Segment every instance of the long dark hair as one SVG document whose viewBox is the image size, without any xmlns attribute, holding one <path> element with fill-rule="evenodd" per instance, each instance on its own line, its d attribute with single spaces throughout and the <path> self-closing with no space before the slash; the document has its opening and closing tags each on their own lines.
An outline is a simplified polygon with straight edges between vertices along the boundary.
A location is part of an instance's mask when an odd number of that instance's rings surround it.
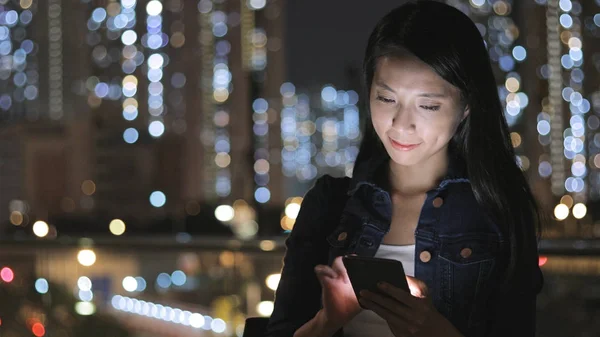
<svg viewBox="0 0 600 337">
<path fill-rule="evenodd" d="M 408 51 L 433 68 L 436 73 L 448 82 L 460 89 L 462 102 L 470 107 L 470 113 L 461 123 L 449 145 L 465 163 L 475 198 L 493 220 L 502 227 L 510 241 L 510 256 L 507 272 L 507 286 L 518 274 L 519 270 L 530 270 L 533 263 L 537 264 L 537 244 L 544 219 L 525 177 L 517 163 L 487 50 L 480 32 L 470 18 L 454 7 L 435 1 L 421 0 L 409 2 L 391 11 L 379 21 L 370 36 L 364 57 L 363 70 L 365 106 L 363 110 L 367 112 L 364 124 L 364 133 L 355 167 L 375 155 L 387 155 L 372 125 L 369 106 L 371 86 L 377 61 L 380 57 L 398 55 L 403 51 Z M 530 278 L 530 274 L 522 277 Z"/>
</svg>

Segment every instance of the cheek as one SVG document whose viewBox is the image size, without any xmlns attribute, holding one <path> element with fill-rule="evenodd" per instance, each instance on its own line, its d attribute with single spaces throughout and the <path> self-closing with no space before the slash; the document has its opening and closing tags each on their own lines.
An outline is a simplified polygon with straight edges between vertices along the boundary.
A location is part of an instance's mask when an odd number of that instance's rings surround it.
<svg viewBox="0 0 600 337">
<path fill-rule="evenodd" d="M 423 137 L 426 138 L 432 139 L 432 138 L 445 140 L 450 138 L 454 135 L 457 125 L 454 119 L 444 118 L 443 119 L 431 120 L 425 123 L 421 123 L 422 128 L 421 129 Z"/>
<path fill-rule="evenodd" d="M 387 120 L 389 119 L 386 115 L 386 114 L 376 110 L 371 110 L 371 118 L 372 124 L 375 130 L 380 137 L 388 128 L 388 124 L 390 124 L 391 123 Z"/>
<path fill-rule="evenodd" d="M 462 115 L 452 119 L 453 120 L 449 123 L 450 125 L 450 131 L 451 137 L 455 134 L 458 127 L 462 121 Z"/>
</svg>

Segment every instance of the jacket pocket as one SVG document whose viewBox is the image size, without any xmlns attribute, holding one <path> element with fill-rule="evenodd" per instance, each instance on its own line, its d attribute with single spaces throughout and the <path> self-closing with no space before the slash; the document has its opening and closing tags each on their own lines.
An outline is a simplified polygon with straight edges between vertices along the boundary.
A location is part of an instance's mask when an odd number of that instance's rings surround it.
<svg viewBox="0 0 600 337">
<path fill-rule="evenodd" d="M 465 236 L 440 238 L 441 242 L 439 254 L 439 268 L 440 296 L 443 312 L 464 330 L 479 323 L 485 318 L 485 303 L 494 284 L 494 275 L 496 260 L 500 247 L 500 241 L 495 235 L 481 234 L 471 234 Z"/>
</svg>

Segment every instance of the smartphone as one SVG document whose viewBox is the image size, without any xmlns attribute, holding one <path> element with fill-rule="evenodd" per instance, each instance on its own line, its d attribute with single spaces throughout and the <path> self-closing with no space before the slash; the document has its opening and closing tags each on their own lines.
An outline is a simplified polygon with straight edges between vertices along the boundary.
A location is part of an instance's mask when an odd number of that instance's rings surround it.
<svg viewBox="0 0 600 337">
<path fill-rule="evenodd" d="M 396 260 L 371 257 L 364 257 L 351 255 L 349 256 L 344 256 L 342 260 L 346 269 L 357 299 L 360 299 L 360 291 L 365 290 L 369 290 L 374 292 L 381 293 L 377 287 L 377 283 L 382 282 L 386 282 L 396 287 L 403 289 L 410 293 L 403 266 L 401 262 Z"/>
</svg>

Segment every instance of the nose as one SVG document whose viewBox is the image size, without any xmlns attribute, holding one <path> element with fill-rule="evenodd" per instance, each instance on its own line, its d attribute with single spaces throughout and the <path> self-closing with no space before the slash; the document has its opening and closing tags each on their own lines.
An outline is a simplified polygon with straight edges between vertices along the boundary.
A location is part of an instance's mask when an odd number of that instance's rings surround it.
<svg viewBox="0 0 600 337">
<path fill-rule="evenodd" d="M 399 108 L 394 115 L 392 123 L 392 127 L 399 132 L 408 133 L 414 133 L 416 126 L 414 122 L 413 113 L 407 109 Z"/>
</svg>

